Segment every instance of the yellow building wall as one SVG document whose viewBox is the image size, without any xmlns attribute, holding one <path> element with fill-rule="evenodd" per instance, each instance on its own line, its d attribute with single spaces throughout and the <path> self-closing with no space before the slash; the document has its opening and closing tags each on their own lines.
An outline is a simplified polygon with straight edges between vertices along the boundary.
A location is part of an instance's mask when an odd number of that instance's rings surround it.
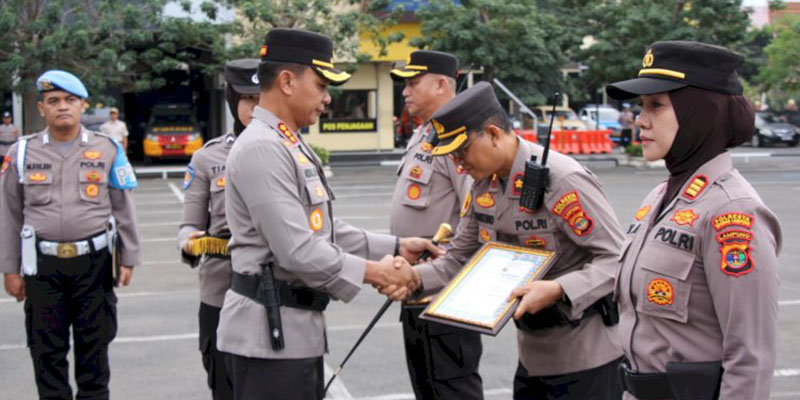
<svg viewBox="0 0 800 400">
<path fill-rule="evenodd" d="M 373 42 L 370 34 L 362 31 L 359 35 L 359 53 L 370 54 L 372 61 L 405 61 L 410 53 L 418 49 L 413 47 L 408 44 L 410 38 L 418 37 L 422 37 L 421 27 L 419 22 L 403 22 L 395 25 L 387 29 L 383 35 L 387 35 L 399 32 L 404 33 L 405 37 L 401 42 L 390 44 L 387 48 L 387 54 L 384 56 L 379 56 L 379 47 Z"/>
<path fill-rule="evenodd" d="M 393 82 L 389 74 L 392 65 L 387 62 L 373 63 L 361 64 L 350 80 L 344 85 L 340 87 L 344 90 L 376 90 L 377 110 L 376 114 L 377 124 L 377 132 L 321 133 L 319 123 L 310 127 L 308 135 L 304 136 L 308 141 L 332 151 L 392 150 L 394 146 L 393 121 L 394 108 L 393 103 Z"/>
</svg>

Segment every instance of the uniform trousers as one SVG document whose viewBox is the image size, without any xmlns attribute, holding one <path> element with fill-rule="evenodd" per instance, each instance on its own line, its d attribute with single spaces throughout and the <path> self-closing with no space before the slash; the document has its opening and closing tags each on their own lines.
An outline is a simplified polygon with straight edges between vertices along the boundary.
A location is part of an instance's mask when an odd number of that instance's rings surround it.
<svg viewBox="0 0 800 400">
<path fill-rule="evenodd" d="M 234 400 L 322 400 L 324 388 L 324 368 L 322 356 L 318 357 L 295 359 L 271 359 L 251 358 L 228 353 L 225 353 L 226 365 L 233 384 Z"/>
<path fill-rule="evenodd" d="M 562 375 L 542 376 L 529 376 L 527 371 L 520 362 L 515 375 L 513 386 L 513 400 L 620 400 L 623 393 L 618 371 L 622 357 L 609 363 L 590 369 Z"/>
<path fill-rule="evenodd" d="M 25 277 L 27 299 L 25 303 L 26 329 L 28 344 L 33 363 L 35 379 L 40 399 L 73 399 L 69 380 L 67 355 L 70 349 L 70 326 L 74 336 L 75 376 L 78 389 L 76 399 L 109 399 L 109 375 L 108 346 L 117 333 L 116 305 L 117 299 L 113 290 L 110 257 L 107 250 L 100 250 L 89 254 L 67 259 L 38 255 L 38 275 Z"/>
<path fill-rule="evenodd" d="M 483 400 L 482 377 L 477 373 L 482 352 L 482 345 L 479 333 L 420 319 L 419 315 L 425 307 L 403 305 L 401 313 L 407 366 L 416 399 L 448 399 Z"/>
<path fill-rule="evenodd" d="M 201 353 L 203 365 L 207 373 L 207 383 L 212 392 L 212 398 L 215 400 L 230 400 L 234 399 L 232 385 L 225 363 L 225 353 L 219 351 L 216 346 L 217 338 L 216 334 L 221 308 L 215 307 L 201 302 L 198 314 L 199 320 L 199 349 Z"/>
</svg>

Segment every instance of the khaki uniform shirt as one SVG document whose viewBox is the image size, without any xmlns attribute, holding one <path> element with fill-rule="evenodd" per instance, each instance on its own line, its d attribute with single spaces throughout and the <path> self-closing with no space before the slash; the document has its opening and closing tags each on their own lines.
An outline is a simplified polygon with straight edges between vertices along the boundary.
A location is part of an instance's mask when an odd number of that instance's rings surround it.
<svg viewBox="0 0 800 400">
<path fill-rule="evenodd" d="M 117 121 L 107 121 L 100 126 L 100 131 L 110 136 L 115 139 L 121 143 L 123 143 L 125 138 L 129 135 L 128 130 L 126 125 L 123 121 L 118 119 Z"/>
<path fill-rule="evenodd" d="M 394 252 L 395 236 L 368 233 L 333 218 L 330 202 L 334 196 L 325 178 L 319 158 L 301 139 L 268 110 L 256 106 L 251 123 L 234 143 L 227 160 L 225 200 L 226 215 L 232 235 L 230 244 L 233 271 L 243 274 L 257 275 L 261 273 L 260 263 L 275 262 L 274 273 L 276 279 L 324 291 L 336 299 L 350 301 L 361 289 L 367 259 L 377 259 Z M 248 357 L 276 359 L 319 357 L 324 353 L 327 346 L 323 313 L 281 306 L 281 317 L 285 339 L 285 349 L 275 352 L 270 345 L 265 307 L 228 289 L 220 316 L 217 347 L 222 351 Z"/>
<path fill-rule="evenodd" d="M 230 150 L 236 138 L 232 132 L 211 140 L 192 156 L 184 182 L 184 207 L 183 218 L 178 235 L 178 246 L 180 250 L 188 239 L 189 234 L 195 231 L 205 231 L 211 235 L 218 235 L 229 228 L 225 218 L 225 164 Z M 225 293 L 230 286 L 231 276 L 231 265 L 230 258 L 216 257 L 189 257 L 186 253 L 182 253 L 184 262 L 194 267 L 199 264 L 200 296 L 201 302 L 216 307 L 222 307 Z"/>
<path fill-rule="evenodd" d="M 668 362 L 722 361 L 724 370 L 719 398 L 728 400 L 767 399 L 774 365 L 778 309 L 778 270 L 777 257 L 781 244 L 781 229 L 775 216 L 764 204 L 754 189 L 732 166 L 730 155 L 727 151 L 701 166 L 676 198 L 657 216 L 656 211 L 661 203 L 666 184 L 659 185 L 647 196 L 628 229 L 621 259 L 621 268 L 616 283 L 616 291 L 621 313 L 620 330 L 622 347 L 633 368 L 642 372 L 664 372 Z"/>
<path fill-rule="evenodd" d="M 20 232 L 24 223 L 34 227 L 37 238 L 50 241 L 65 242 L 77 241 L 105 232 L 111 214 L 116 219 L 120 244 L 120 265 L 131 266 L 140 264 L 140 252 L 136 226 L 134 202 L 131 190 L 114 189 L 109 186 L 110 175 L 117 152 L 116 147 L 107 136 L 81 128 L 81 132 L 64 157 L 58 152 L 47 130 L 30 136 L 24 160 L 23 182 L 20 183 L 15 160 L 19 142 L 11 147 L 9 152 L 10 162 L 5 163 L 0 178 L 0 220 L 5 224 L 0 231 L 0 254 L 4 255 L 0 261 L 0 273 L 20 273 Z"/>
<path fill-rule="evenodd" d="M 0 155 L 6 155 L 9 149 L 13 143 L 19 138 L 20 134 L 20 129 L 14 125 L 10 125 L 0 124 Z"/>
<path fill-rule="evenodd" d="M 623 232 L 597 178 L 573 159 L 551 151 L 548 162 L 550 170 L 550 186 L 545 196 L 544 205 L 534 212 L 521 208 L 519 200 L 526 161 L 534 154 L 540 159 L 543 151 L 541 146 L 519 139 L 519 147 L 509 179 L 503 184 L 497 179 L 485 179 L 475 182 L 461 222 L 447 254 L 431 263 L 418 266 L 421 276 L 425 293 L 440 290 L 462 267 L 479 247 L 490 240 L 557 251 L 561 256 L 544 278 L 559 282 L 572 305 L 559 301 L 559 306 L 571 320 L 580 319 L 586 309 L 613 290 L 613 278 L 623 237 Z M 534 334 L 518 331 L 518 349 L 520 361 L 532 377 L 571 373 L 601 366 L 623 355 L 615 339 L 615 329 L 604 325 L 599 315 L 595 314 L 583 320 L 578 327 L 564 326 L 539 330 Z"/>
<path fill-rule="evenodd" d="M 472 183 L 472 178 L 464 172 L 459 173 L 455 164 L 447 157 L 435 157 L 431 155 L 432 145 L 425 140 L 430 128 L 430 123 L 417 128 L 408 145 L 404 156 L 398 169 L 398 178 L 391 203 L 390 230 L 392 234 L 402 237 L 416 236 L 431 238 L 436 232 L 441 223 L 449 223 L 455 230 L 460 220 L 460 207 Z"/>
</svg>

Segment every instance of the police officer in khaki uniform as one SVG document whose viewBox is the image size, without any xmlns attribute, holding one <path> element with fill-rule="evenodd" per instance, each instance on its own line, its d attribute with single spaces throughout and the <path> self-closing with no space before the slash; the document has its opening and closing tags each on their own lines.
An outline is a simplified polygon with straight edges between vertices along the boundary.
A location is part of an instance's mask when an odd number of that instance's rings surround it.
<svg viewBox="0 0 800 400">
<path fill-rule="evenodd" d="M 441 289 L 462 267 L 483 243 L 494 241 L 557 251 L 561 257 L 544 278 L 515 291 L 514 296 L 523 296 L 517 312 L 519 364 L 514 381 L 514 399 L 620 399 L 621 391 L 617 382 L 617 365 L 622 353 L 615 340 L 613 305 L 610 300 L 615 269 L 623 236 L 622 230 L 597 178 L 573 159 L 552 151 L 548 160 L 550 184 L 546 192 L 543 206 L 536 210 L 523 209 L 520 204 L 526 162 L 534 155 L 541 159 L 543 147 L 518 138 L 512 131 L 507 116 L 498 101 L 490 84 L 481 82 L 457 96 L 434 114 L 432 121 L 439 142 L 432 153 L 437 156 L 449 155 L 476 180 L 462 212 L 463 216 L 447 254 L 443 258 L 414 267 L 421 277 L 424 295 Z"/>
<path fill-rule="evenodd" d="M 402 286 L 414 289 L 418 284 L 409 268 L 394 269 L 392 253 L 413 259 L 426 249 L 441 253 L 429 240 L 372 234 L 333 218 L 331 203 L 334 197 L 325 177 L 320 160 L 298 133 L 299 129 L 315 123 L 330 101 L 327 86 L 343 84 L 350 76 L 332 65 L 333 44 L 329 38 L 312 32 L 289 29 L 273 29 L 267 35 L 262 49 L 258 77 L 261 87 L 259 103 L 253 113 L 253 120 L 231 147 L 226 167 L 225 209 L 232 236 L 229 244 L 233 267 L 232 288 L 226 292 L 220 316 L 217 345 L 220 351 L 228 353 L 226 362 L 232 379 L 235 399 L 321 399 L 324 381 L 322 356 L 327 348 L 323 311 L 331 298 L 348 301 L 356 295 L 364 282 L 383 287 Z"/>
<path fill-rule="evenodd" d="M 616 283 L 616 294 L 620 307 L 620 340 L 628 362 L 622 369 L 627 399 L 712 399 L 741 400 L 768 399 L 775 360 L 778 313 L 778 256 L 783 236 L 777 219 L 743 176 L 733 167 L 728 149 L 749 141 L 754 132 L 754 109 L 742 94 L 742 86 L 735 70 L 743 64 L 743 57 L 724 48 L 696 42 L 656 42 L 647 49 L 638 78 L 609 85 L 606 92 L 616 99 L 642 98 L 642 112 L 638 120 L 646 160 L 664 159 L 670 176 L 644 199 L 628 229 Z"/>
<path fill-rule="evenodd" d="M 37 107 L 48 125 L 44 131 L 23 137 L 12 147 L 0 170 L 0 219 L 6 222 L 0 233 L 1 270 L 5 275 L 5 290 L 20 301 L 25 300 L 26 330 L 39 396 L 43 399 L 72 399 L 67 357 L 70 347 L 70 326 L 74 335 L 75 373 L 78 399 L 109 399 L 108 345 L 116 335 L 116 297 L 113 290 L 115 284 L 127 285 L 130 281 L 133 266 L 141 262 L 131 189 L 136 188 L 136 179 L 120 144 L 103 134 L 86 130 L 79 122 L 88 94 L 80 79 L 65 71 L 49 70 L 35 81 L 42 98 Z"/>
<path fill-rule="evenodd" d="M 252 119 L 252 111 L 257 103 L 260 90 L 257 75 L 259 59 L 240 59 L 227 62 L 224 72 L 226 83 L 225 94 L 231 113 L 234 117 L 234 131 L 211 140 L 200 150 L 194 154 L 187 169 L 184 182 L 184 216 L 178 236 L 178 244 L 182 251 L 183 261 L 193 267 L 200 265 L 199 272 L 200 281 L 199 344 L 204 366 L 208 375 L 208 384 L 215 400 L 233 399 L 233 393 L 223 356 L 216 348 L 216 332 L 225 293 L 230 286 L 232 270 L 227 245 L 230 234 L 225 217 L 225 165 L 228 154 L 235 140 Z"/>
<path fill-rule="evenodd" d="M 0 125 L 0 157 L 4 156 L 8 153 L 8 149 L 16 142 L 20 135 L 20 131 L 18 127 L 14 126 L 11 114 L 7 111 L 2 114 L 2 125 Z"/>
<path fill-rule="evenodd" d="M 427 121 L 417 128 L 409 141 L 398 171 L 398 177 L 391 204 L 390 233 L 402 237 L 408 236 L 433 237 L 441 223 L 449 223 L 454 229 L 459 223 L 461 206 L 473 180 L 447 157 L 432 157 L 433 144 L 428 140 L 432 132 L 429 120 L 434 112 L 455 96 L 458 59 L 451 54 L 435 51 L 420 50 L 412 53 L 404 68 L 391 70 L 391 75 L 396 80 L 405 79 L 406 84 L 403 93 L 410 115 Z M 404 303 L 401 313 L 407 364 L 416 399 L 483 399 L 482 382 L 478 370 L 482 348 L 479 333 L 473 332 L 419 319 L 419 314 L 430 301 L 422 301 L 414 304 Z"/>
</svg>

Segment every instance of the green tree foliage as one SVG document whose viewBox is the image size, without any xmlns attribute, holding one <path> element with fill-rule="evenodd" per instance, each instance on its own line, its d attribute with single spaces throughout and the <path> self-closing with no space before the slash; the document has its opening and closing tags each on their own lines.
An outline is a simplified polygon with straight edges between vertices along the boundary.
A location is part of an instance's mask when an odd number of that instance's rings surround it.
<svg viewBox="0 0 800 400">
<path fill-rule="evenodd" d="M 766 89 L 779 91 L 797 95 L 800 91 L 800 17 L 792 15 L 786 15 L 772 25 L 771 30 L 773 37 L 772 41 L 763 49 L 768 61 L 760 70 L 756 80 Z"/>
<path fill-rule="evenodd" d="M 450 0 L 432 0 L 429 4 L 417 11 L 416 15 L 421 20 L 422 38 L 412 39 L 411 44 L 418 47 L 450 52 L 458 56 L 464 69 L 471 64 L 474 68 L 483 68 L 485 80 L 491 81 L 495 77 L 511 88 L 527 104 L 542 104 L 554 90 L 563 90 L 564 83 L 560 69 L 567 61 L 566 50 L 576 39 L 569 26 L 561 21 L 558 15 L 539 8 L 535 2 L 528 0 L 465 0 L 457 4 Z"/>
<path fill-rule="evenodd" d="M 747 11 L 741 8 L 741 2 L 736 0 L 708 0 L 698 1 L 676 0 L 564 0 L 577 10 L 581 10 L 581 24 L 575 27 L 580 29 L 582 35 L 590 35 L 595 43 L 576 52 L 576 59 L 589 67 L 584 77 L 586 84 L 592 87 L 633 77 L 641 67 L 643 53 L 647 46 L 655 41 L 672 40 L 693 40 L 738 49 L 744 41 L 749 23 Z"/>
</svg>

